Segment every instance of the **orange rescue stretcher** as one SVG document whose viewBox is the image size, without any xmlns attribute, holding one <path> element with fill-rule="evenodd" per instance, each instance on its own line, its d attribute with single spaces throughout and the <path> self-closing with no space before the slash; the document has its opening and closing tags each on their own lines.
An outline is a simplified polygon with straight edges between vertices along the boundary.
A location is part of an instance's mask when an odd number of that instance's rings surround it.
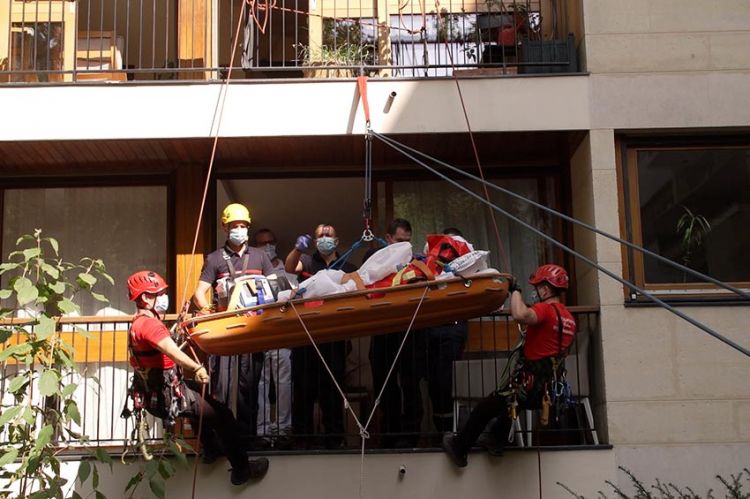
<svg viewBox="0 0 750 499">
<path fill-rule="evenodd" d="M 500 308 L 508 296 L 508 279 L 511 275 L 497 272 L 484 272 L 467 278 L 425 281 L 386 288 L 367 289 L 315 298 L 293 300 L 286 303 L 272 303 L 196 317 L 180 323 L 190 340 L 206 353 L 216 355 L 232 355 L 308 345 L 310 341 L 300 321 L 300 317 L 316 343 L 322 343 L 407 330 L 420 301 L 422 302 L 411 329 L 423 328 L 486 315 Z"/>
</svg>

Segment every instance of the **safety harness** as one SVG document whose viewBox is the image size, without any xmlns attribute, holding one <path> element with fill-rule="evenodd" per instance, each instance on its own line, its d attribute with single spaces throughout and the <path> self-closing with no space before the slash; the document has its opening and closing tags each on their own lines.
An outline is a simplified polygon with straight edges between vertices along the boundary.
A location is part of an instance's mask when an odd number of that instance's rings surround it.
<svg viewBox="0 0 750 499">
<path fill-rule="evenodd" d="M 148 357 L 155 357 L 163 355 L 160 351 L 154 348 L 150 348 L 143 350 L 135 350 L 133 343 L 133 327 L 140 316 L 137 316 L 132 322 L 128 332 L 128 350 L 136 365 L 121 414 L 121 418 L 126 419 L 134 417 L 134 424 L 130 439 L 133 445 L 137 446 L 146 460 L 151 460 L 153 456 L 149 453 L 145 443 L 149 430 L 148 423 L 145 417 L 144 410 L 156 417 L 162 419 L 164 430 L 170 433 L 174 431 L 177 417 L 188 408 L 189 401 L 187 397 L 189 391 L 185 389 L 181 370 L 177 364 L 167 369 L 155 367 L 145 367 L 141 359 Z M 128 405 L 132 401 L 132 410 Z"/>
<path fill-rule="evenodd" d="M 550 408 L 553 409 L 555 422 L 559 421 L 563 410 L 572 402 L 572 392 L 569 384 L 566 379 L 566 370 L 564 362 L 570 348 L 563 348 L 563 330 L 564 324 L 558 307 L 550 303 L 556 314 L 558 327 L 558 350 L 557 355 L 531 361 L 521 355 L 514 368 L 507 387 L 499 390 L 498 394 L 503 396 L 510 397 L 509 412 L 510 416 L 513 420 L 517 419 L 519 402 L 531 408 L 541 408 L 540 423 L 546 427 L 549 423 Z M 511 432 L 509 439 L 513 436 Z"/>
</svg>

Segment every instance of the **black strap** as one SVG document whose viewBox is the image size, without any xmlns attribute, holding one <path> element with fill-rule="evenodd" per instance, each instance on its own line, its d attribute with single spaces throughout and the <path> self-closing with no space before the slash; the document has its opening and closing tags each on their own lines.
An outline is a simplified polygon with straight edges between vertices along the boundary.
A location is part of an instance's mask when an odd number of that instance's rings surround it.
<svg viewBox="0 0 750 499">
<path fill-rule="evenodd" d="M 227 263 L 230 274 L 228 278 L 229 282 L 233 282 L 235 279 L 237 277 L 245 274 L 247 267 L 249 263 L 249 250 L 247 247 L 242 262 L 243 262 L 242 267 L 241 273 L 238 275 L 231 261 L 231 257 L 226 250 L 226 248 L 222 248 L 223 257 Z"/>
<path fill-rule="evenodd" d="M 558 357 L 561 358 L 563 357 L 563 353 L 565 353 L 565 356 L 567 355 L 567 351 L 565 352 L 563 350 L 563 322 L 560 313 L 558 309 L 554 304 L 550 304 L 554 310 L 557 316 L 558 322 L 558 342 L 559 340 L 558 349 Z"/>
</svg>

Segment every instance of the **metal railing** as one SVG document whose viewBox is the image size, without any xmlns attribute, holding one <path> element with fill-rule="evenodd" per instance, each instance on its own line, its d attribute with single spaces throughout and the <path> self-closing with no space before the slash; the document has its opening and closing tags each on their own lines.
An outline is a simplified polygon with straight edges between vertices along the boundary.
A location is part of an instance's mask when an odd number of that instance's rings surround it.
<svg viewBox="0 0 750 499">
<path fill-rule="evenodd" d="M 454 325 L 426 330 L 414 331 L 407 341 L 370 427 L 367 448 L 435 448 L 442 433 L 461 426 L 473 405 L 501 385 L 511 351 L 519 339 L 518 328 L 506 313 L 469 321 L 465 329 Z M 341 397 L 320 367 L 317 355 L 308 347 L 294 349 L 291 354 L 291 378 L 273 362 L 266 364 L 271 382 L 258 383 L 263 362 L 263 354 L 253 354 L 249 375 L 252 381 L 242 397 L 249 406 L 239 407 L 243 402 L 230 397 L 229 405 L 236 408 L 249 448 L 306 451 L 316 449 L 359 449 L 359 430 L 351 416 L 346 413 Z M 87 437 L 73 442 L 76 446 L 89 445 L 123 447 L 131 436 L 132 421 L 120 417 L 133 371 L 128 361 L 127 339 L 130 317 L 64 318 L 61 333 L 74 349 L 79 372 L 67 374 L 65 379 L 78 385 L 74 395 L 81 417 L 81 423 L 70 429 Z M 402 337 L 399 333 L 386 336 L 358 338 L 321 348 L 359 421 L 367 420 Z M 595 384 L 592 369 L 592 343 L 599 341 L 599 314 L 595 308 L 572 307 L 579 331 L 567 361 L 568 379 L 575 399 L 587 402 Z M 577 408 L 577 424 L 563 432 L 540 426 L 534 413 L 522 414 L 516 427 L 515 444 L 520 446 L 556 444 L 577 445 L 598 444 L 588 403 Z M 0 383 L 4 408 L 14 403 L 7 391 L 8 384 L 18 371 L 15 364 L 3 362 Z M 291 430 L 277 425 L 285 405 L 291 416 Z M 150 416 L 151 438 L 161 438 L 161 423 Z M 284 394 L 274 380 L 291 380 L 290 393 Z M 75 329 L 84 328 L 89 334 L 83 335 Z M 182 428 L 191 436 L 187 423 Z M 21 332 L 15 341 L 23 340 Z"/>
<path fill-rule="evenodd" d="M 267 78 L 344 77 L 366 74 L 387 77 L 421 77 L 450 76 L 455 70 L 475 74 L 557 73 L 577 71 L 576 43 L 569 31 L 570 2 L 558 0 L 452 0 L 429 5 L 422 2 L 387 0 L 376 4 L 354 0 L 278 0 L 271 2 L 184 0 L 8 0 L 8 12 L 0 12 L 0 29 L 7 29 L 7 44 L 0 44 L 0 83 L 31 83 L 96 81 L 119 82 L 152 80 L 217 80 L 225 78 L 231 65 L 233 78 Z M 240 25 L 236 56 L 230 60 L 239 18 L 244 19 Z"/>
</svg>

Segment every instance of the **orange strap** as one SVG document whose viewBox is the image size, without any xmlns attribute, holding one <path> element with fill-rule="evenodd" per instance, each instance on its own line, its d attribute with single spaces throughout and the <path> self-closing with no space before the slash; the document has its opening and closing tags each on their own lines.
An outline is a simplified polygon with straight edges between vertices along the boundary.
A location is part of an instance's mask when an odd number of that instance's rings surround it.
<svg viewBox="0 0 750 499">
<path fill-rule="evenodd" d="M 369 104 L 367 96 L 367 76 L 357 76 L 357 83 L 362 103 L 365 116 L 366 122 L 369 126 L 370 120 Z"/>
</svg>

